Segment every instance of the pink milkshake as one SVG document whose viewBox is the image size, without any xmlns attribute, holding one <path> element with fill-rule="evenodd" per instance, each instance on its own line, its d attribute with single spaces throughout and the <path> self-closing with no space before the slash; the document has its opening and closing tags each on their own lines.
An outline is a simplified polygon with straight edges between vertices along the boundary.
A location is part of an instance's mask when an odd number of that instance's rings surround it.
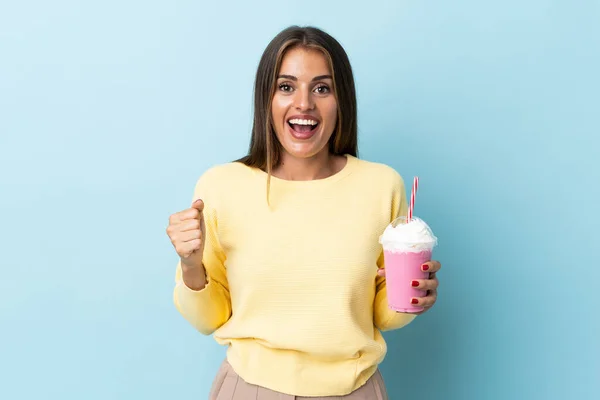
<svg viewBox="0 0 600 400">
<path fill-rule="evenodd" d="M 419 218 L 413 218 L 407 223 L 407 217 L 399 217 L 387 226 L 379 241 L 383 245 L 385 267 L 388 305 L 390 309 L 400 312 L 421 312 L 424 308 L 411 304 L 411 298 L 426 296 L 426 291 L 413 288 L 411 284 L 414 279 L 429 279 L 429 273 L 421 271 L 421 266 L 426 262 L 431 260 L 432 250 L 438 241 L 427 224 Z"/>
</svg>

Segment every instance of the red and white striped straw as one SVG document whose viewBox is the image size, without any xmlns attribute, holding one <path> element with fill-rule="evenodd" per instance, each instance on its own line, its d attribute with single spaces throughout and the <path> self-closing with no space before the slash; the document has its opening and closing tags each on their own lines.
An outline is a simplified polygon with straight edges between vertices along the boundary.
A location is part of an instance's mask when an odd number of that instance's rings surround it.
<svg viewBox="0 0 600 400">
<path fill-rule="evenodd" d="M 407 223 L 408 223 L 412 220 L 413 216 L 414 206 L 416 194 L 418 187 L 418 178 L 419 177 L 415 176 L 413 182 L 410 201 L 407 218 Z"/>
</svg>

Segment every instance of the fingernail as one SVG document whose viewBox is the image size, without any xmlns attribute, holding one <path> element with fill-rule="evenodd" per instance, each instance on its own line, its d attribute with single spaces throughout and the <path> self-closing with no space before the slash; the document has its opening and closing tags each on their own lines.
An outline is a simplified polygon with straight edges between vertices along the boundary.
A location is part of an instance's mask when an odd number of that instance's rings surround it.
<svg viewBox="0 0 600 400">
<path fill-rule="evenodd" d="M 412 281 L 411 285 L 413 286 L 411 287 L 417 287 L 419 286 L 419 282 L 417 281 Z"/>
<path fill-rule="evenodd" d="M 410 303 L 415 305 L 419 303 L 418 299 L 414 298 L 410 301 L 412 302 Z"/>
<path fill-rule="evenodd" d="M 429 270 L 429 265 L 425 264 L 423 265 L 422 266 L 422 270 L 425 271 Z"/>
</svg>

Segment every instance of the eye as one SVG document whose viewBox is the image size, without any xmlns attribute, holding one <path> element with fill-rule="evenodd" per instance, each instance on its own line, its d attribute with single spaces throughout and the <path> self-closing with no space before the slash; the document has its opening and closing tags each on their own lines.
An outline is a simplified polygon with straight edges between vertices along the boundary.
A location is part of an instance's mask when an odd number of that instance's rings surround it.
<svg viewBox="0 0 600 400">
<path fill-rule="evenodd" d="M 330 93 L 330 88 L 326 85 L 323 84 L 316 87 L 315 90 L 318 94 L 325 94 Z"/>
<path fill-rule="evenodd" d="M 293 90 L 291 86 L 290 85 L 286 83 L 283 83 L 279 85 L 279 90 L 280 90 L 284 92 L 291 92 Z"/>
</svg>

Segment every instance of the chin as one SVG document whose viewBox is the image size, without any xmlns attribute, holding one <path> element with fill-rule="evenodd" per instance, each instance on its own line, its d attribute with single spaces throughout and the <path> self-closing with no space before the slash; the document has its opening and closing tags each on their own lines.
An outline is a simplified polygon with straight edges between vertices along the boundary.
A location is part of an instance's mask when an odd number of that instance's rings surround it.
<svg viewBox="0 0 600 400">
<path fill-rule="evenodd" d="M 298 159 L 308 159 L 312 158 L 321 152 L 317 151 L 297 151 L 293 150 L 285 149 L 286 153 L 287 153 L 292 157 Z"/>
<path fill-rule="evenodd" d="M 286 153 L 295 158 L 302 159 L 306 159 L 314 157 L 324 151 L 328 151 L 328 141 L 324 141 L 323 138 L 322 132 L 317 131 L 312 136 L 305 138 L 298 138 L 289 130 L 285 130 L 283 137 L 279 137 L 280 142 Z"/>
<path fill-rule="evenodd" d="M 319 145 L 315 143 L 287 143 L 282 146 L 285 151 L 291 156 L 295 158 L 302 159 L 306 159 L 311 158 L 319 154 L 327 148 L 327 142 L 323 145 Z"/>
</svg>

